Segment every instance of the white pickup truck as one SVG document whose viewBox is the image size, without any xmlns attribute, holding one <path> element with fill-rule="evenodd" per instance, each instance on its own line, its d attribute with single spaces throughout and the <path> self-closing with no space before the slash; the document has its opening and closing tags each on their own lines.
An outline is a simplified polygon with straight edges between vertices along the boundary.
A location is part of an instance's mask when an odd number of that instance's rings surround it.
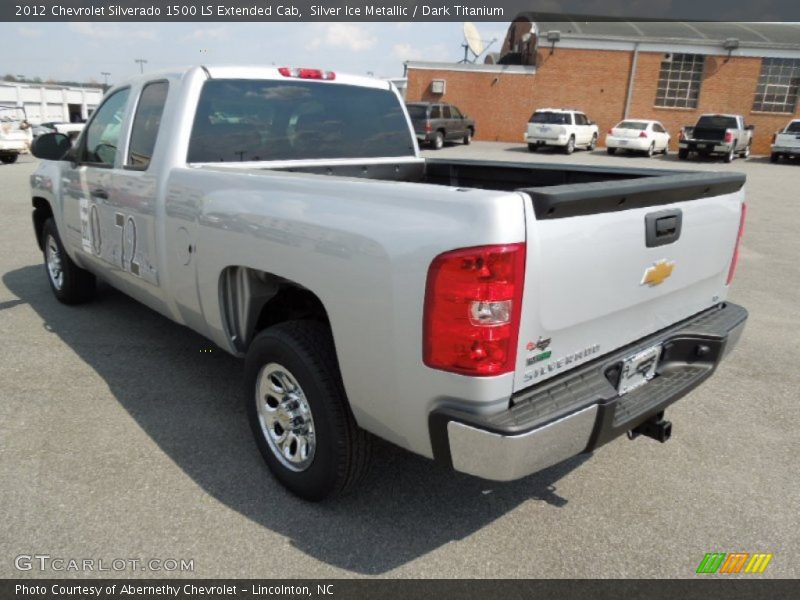
<svg viewBox="0 0 800 600">
<path fill-rule="evenodd" d="M 372 434 L 467 473 L 494 480 L 514 480 L 595 448 L 628 431 L 666 441 L 671 430 L 663 410 L 709 377 L 739 339 L 748 313 L 726 300 L 736 265 L 744 218 L 744 175 L 421 158 L 402 99 L 387 82 L 314 69 L 199 67 L 184 71 L 141 76 L 110 90 L 74 146 L 58 132 L 38 137 L 32 150 L 42 161 L 31 178 L 34 233 L 43 251 L 46 277 L 57 299 L 70 305 L 91 299 L 97 276 L 161 313 L 207 337 L 224 350 L 244 358 L 245 404 L 259 450 L 278 480 L 300 496 L 314 501 L 348 489 L 367 468 Z"/>
<path fill-rule="evenodd" d="M 800 119 L 795 119 L 790 122 L 780 131 L 774 135 L 771 147 L 770 161 L 774 163 L 778 162 L 780 158 L 789 159 L 795 159 L 800 157 Z"/>
</svg>

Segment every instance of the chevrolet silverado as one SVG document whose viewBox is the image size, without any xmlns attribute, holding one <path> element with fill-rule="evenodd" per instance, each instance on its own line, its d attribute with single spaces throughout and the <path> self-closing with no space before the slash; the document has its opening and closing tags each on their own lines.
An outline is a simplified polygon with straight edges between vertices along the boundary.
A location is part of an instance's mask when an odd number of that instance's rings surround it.
<svg viewBox="0 0 800 600">
<path fill-rule="evenodd" d="M 315 69 L 248 67 L 196 67 L 184 71 L 142 75 L 110 90 L 74 145 L 59 132 L 38 137 L 32 151 L 42 160 L 31 178 L 34 233 L 43 252 L 46 277 L 57 300 L 74 305 L 92 298 L 97 277 L 244 360 L 244 403 L 258 448 L 275 477 L 298 496 L 315 501 L 349 489 L 366 470 L 374 435 L 463 472 L 494 480 L 513 480 L 594 449 L 625 433 L 666 440 L 672 431 L 663 411 L 710 376 L 739 339 L 748 313 L 726 300 L 736 266 L 745 212 L 742 174 L 421 158 L 406 109 L 396 90 L 387 82 Z"/>
</svg>

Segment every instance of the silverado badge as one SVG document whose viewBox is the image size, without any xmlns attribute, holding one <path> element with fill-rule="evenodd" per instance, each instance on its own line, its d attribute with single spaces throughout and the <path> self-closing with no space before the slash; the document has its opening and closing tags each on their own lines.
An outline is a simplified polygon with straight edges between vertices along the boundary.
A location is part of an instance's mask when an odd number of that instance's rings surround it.
<svg viewBox="0 0 800 600">
<path fill-rule="evenodd" d="M 665 280 L 670 277 L 675 267 L 675 261 L 670 262 L 665 259 L 663 259 L 653 264 L 654 265 L 646 269 L 640 285 L 644 285 L 646 284 L 652 287 L 659 285 Z"/>
</svg>

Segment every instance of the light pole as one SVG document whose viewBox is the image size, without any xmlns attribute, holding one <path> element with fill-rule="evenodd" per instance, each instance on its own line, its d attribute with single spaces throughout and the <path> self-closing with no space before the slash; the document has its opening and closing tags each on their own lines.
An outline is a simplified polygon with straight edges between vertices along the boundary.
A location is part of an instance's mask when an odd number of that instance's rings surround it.
<svg viewBox="0 0 800 600">
<path fill-rule="evenodd" d="M 138 63 L 140 67 L 140 73 L 143 74 L 144 65 L 148 62 L 146 59 L 139 58 L 134 60 L 134 62 Z"/>
<path fill-rule="evenodd" d="M 108 79 L 111 74 L 110 72 L 101 72 L 101 74 L 104 78 L 103 90 L 104 92 L 108 90 L 109 86 L 108 85 Z"/>
</svg>

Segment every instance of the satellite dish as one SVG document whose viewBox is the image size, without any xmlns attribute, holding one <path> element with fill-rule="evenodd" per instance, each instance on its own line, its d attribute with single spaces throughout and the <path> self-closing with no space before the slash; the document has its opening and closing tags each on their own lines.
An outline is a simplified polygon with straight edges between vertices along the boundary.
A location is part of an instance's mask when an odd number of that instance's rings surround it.
<svg viewBox="0 0 800 600">
<path fill-rule="evenodd" d="M 476 26 L 471 22 L 463 22 L 463 32 L 465 42 L 461 45 L 464 49 L 464 57 L 461 63 L 474 63 L 480 55 L 484 53 L 496 40 L 491 40 L 488 45 L 481 38 L 480 34 Z M 469 60 L 469 52 L 473 53 L 473 59 Z"/>
<path fill-rule="evenodd" d="M 476 26 L 471 22 L 464 22 L 463 27 L 463 32 L 465 41 L 468 48 L 476 57 L 483 53 L 485 49 L 484 43 Z"/>
</svg>

